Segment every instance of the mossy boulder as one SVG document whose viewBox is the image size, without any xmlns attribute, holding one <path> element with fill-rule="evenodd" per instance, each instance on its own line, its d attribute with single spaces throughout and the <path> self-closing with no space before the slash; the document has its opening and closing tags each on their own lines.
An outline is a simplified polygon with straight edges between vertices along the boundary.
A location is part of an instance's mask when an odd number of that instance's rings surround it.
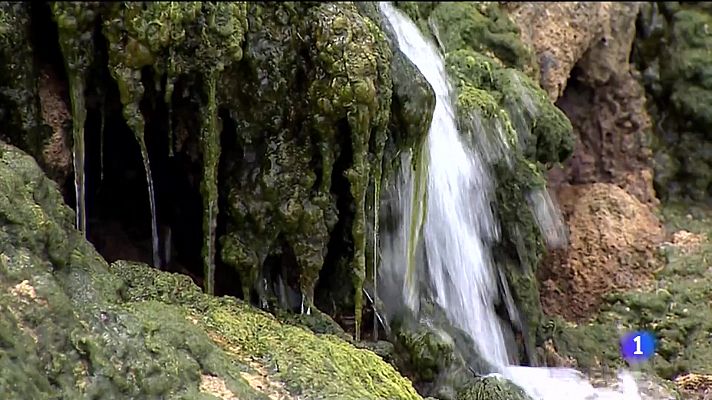
<svg viewBox="0 0 712 400">
<path fill-rule="evenodd" d="M 332 397 L 345 399 L 380 398 L 420 399 L 409 382 L 372 352 L 357 349 L 333 335 L 316 335 L 300 327 L 281 324 L 275 318 L 233 298 L 207 296 L 185 276 L 158 271 L 142 264 L 118 262 L 109 266 L 73 227 L 73 211 L 64 204 L 55 184 L 46 177 L 32 158 L 12 146 L 0 143 L 0 216 L 0 313 L 1 363 L 0 378 L 3 399 L 34 399 L 94 397 L 130 398 L 189 398 L 210 399 L 234 396 L 247 399 Z"/>
<path fill-rule="evenodd" d="M 465 389 L 458 393 L 457 400 L 531 400 L 531 398 L 520 388 L 509 381 L 503 378 L 495 376 L 479 378 Z"/>
<path fill-rule="evenodd" d="M 408 376 L 412 377 L 420 393 L 443 400 L 452 400 L 459 399 L 458 394 L 474 383 L 477 375 L 487 373 L 494 369 L 476 350 L 476 345 L 469 335 L 448 321 L 443 310 L 436 304 L 426 301 L 421 301 L 421 314 L 417 320 L 408 315 L 402 315 L 395 318 L 391 325 L 391 340 L 395 346 L 396 353 L 395 364 Z"/>
</svg>

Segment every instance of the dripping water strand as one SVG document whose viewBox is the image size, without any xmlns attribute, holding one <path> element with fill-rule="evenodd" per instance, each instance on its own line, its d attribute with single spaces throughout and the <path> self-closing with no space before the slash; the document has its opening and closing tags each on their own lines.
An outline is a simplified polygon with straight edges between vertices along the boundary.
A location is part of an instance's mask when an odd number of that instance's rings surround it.
<svg viewBox="0 0 712 400">
<path fill-rule="evenodd" d="M 167 108 L 168 138 L 168 153 L 169 157 L 174 157 L 174 145 L 173 122 L 173 110 L 172 97 L 175 85 L 175 78 L 169 73 L 166 81 L 166 85 L 164 95 L 164 102 Z"/>
<path fill-rule="evenodd" d="M 76 227 L 86 238 L 86 200 L 85 169 L 85 150 L 84 125 L 86 118 L 86 112 L 84 96 L 84 84 L 83 77 L 70 73 L 69 77 L 71 94 L 71 103 L 73 123 L 73 146 L 72 150 L 73 160 L 75 189 L 76 207 Z"/>
<path fill-rule="evenodd" d="M 157 224 L 156 206 L 154 186 L 150 164 L 149 157 L 146 146 L 143 131 L 139 137 L 137 134 L 137 139 L 141 148 L 141 154 L 145 172 L 151 217 L 152 252 L 153 262 L 154 267 L 162 268 L 159 247 L 159 238 Z"/>
<path fill-rule="evenodd" d="M 106 105 L 106 95 L 103 89 L 101 93 L 100 108 L 100 151 L 100 184 L 103 183 L 104 177 L 104 156 L 105 134 Z"/>
</svg>

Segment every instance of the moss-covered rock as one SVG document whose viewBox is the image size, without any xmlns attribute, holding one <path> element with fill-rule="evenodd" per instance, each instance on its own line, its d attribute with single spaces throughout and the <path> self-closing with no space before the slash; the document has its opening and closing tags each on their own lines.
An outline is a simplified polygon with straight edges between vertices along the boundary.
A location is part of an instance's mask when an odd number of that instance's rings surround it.
<svg viewBox="0 0 712 400">
<path fill-rule="evenodd" d="M 35 399 L 95 397 L 108 398 L 191 398 L 208 399 L 229 396 L 248 399 L 337 397 L 346 399 L 379 398 L 419 399 L 410 383 L 372 352 L 358 349 L 332 335 L 316 335 L 302 328 L 281 324 L 273 317 L 233 298 L 215 298 L 204 294 L 186 276 L 161 272 L 141 264 L 118 262 L 109 266 L 73 227 L 73 213 L 63 202 L 55 184 L 45 176 L 32 158 L 13 147 L 2 143 L 0 147 L 0 258 L 0 334 L 3 345 L 0 352 L 2 398 L 10 399 L 31 398 Z"/>
<path fill-rule="evenodd" d="M 38 141 L 43 138 L 28 131 L 39 114 L 32 109 L 37 99 L 30 31 L 33 20 L 47 8 L 56 26 L 64 66 L 51 66 L 66 73 L 71 103 L 74 170 L 77 187 L 77 225 L 85 231 L 87 198 L 85 161 L 95 157 L 84 148 L 100 133 L 86 126 L 88 109 L 104 109 L 92 103 L 117 87 L 123 118 L 136 139 L 150 187 L 157 150 L 149 148 L 151 143 L 167 142 L 169 155 L 180 154 L 184 168 L 197 172 L 202 205 L 204 284 L 208 293 L 213 291 L 216 254 L 238 272 L 245 299 L 255 296 L 267 303 L 276 258 L 283 259 L 282 279 L 302 294 L 305 312 L 313 305 L 315 289 L 331 243 L 338 250 L 329 265 L 346 265 L 352 305 L 360 325 L 363 281 L 374 273 L 370 226 L 377 230 L 378 203 L 372 200 L 380 195 L 383 153 L 392 155 L 421 138 L 431 117 L 419 107 L 432 108 L 432 93 L 412 65 L 400 54 L 394 55 L 378 24 L 375 4 L 357 7 L 349 3 L 179 3 L 141 2 L 134 3 L 56 2 L 31 7 L 25 4 L 3 6 L 0 28 L 4 58 L 0 66 L 0 79 L 8 84 L 7 103 L 2 97 L 2 120 L 13 125 L 7 134 L 10 141 L 37 155 L 28 140 Z M 154 264 L 159 264 L 156 221 L 152 218 Z M 156 119 L 167 118 L 167 130 L 153 128 Z M 225 227 L 217 238 L 217 218 L 225 218 Z M 153 215 L 157 201 L 148 187 Z M 167 141 L 150 139 L 156 135 L 167 135 Z M 28 64 L 22 68 L 13 68 L 18 61 Z M 393 80 L 391 68 L 400 74 Z"/>
<path fill-rule="evenodd" d="M 657 272 L 654 284 L 641 289 L 615 293 L 605 296 L 601 312 L 592 317 L 590 321 L 575 325 L 555 318 L 545 326 L 546 336 L 552 337 L 558 353 L 563 356 L 574 358 L 580 368 L 593 372 L 609 372 L 622 364 L 617 345 L 621 335 L 625 332 L 637 330 L 649 330 L 657 336 L 656 355 L 648 362 L 637 368 L 670 380 L 678 375 L 691 372 L 700 373 L 710 373 L 712 354 L 708 334 L 712 328 L 710 304 L 707 300 L 711 294 L 709 259 L 712 248 L 708 240 L 712 231 L 712 221 L 708 210 L 699 209 L 695 212 L 697 218 L 691 217 L 689 204 L 679 206 L 665 206 L 663 213 L 667 227 L 676 232 L 672 241 L 660 248 L 665 260 L 665 266 Z"/>
<path fill-rule="evenodd" d="M 520 388 L 509 381 L 500 377 L 487 377 L 479 378 L 465 389 L 458 393 L 457 400 L 531 400 L 531 398 Z"/>
<path fill-rule="evenodd" d="M 492 371 L 492 366 L 476 352 L 476 345 L 471 337 L 448 321 L 442 309 L 436 304 L 422 301 L 420 319 L 416 320 L 407 315 L 397 317 L 392 324 L 392 336 L 391 341 L 395 344 L 396 356 L 395 362 L 403 372 L 412 377 L 420 393 L 444 400 L 456 400 L 459 393 L 474 383 L 477 375 Z"/>
<path fill-rule="evenodd" d="M 655 155 L 655 188 L 661 198 L 703 200 L 709 199 L 712 180 L 712 149 L 709 145 L 707 128 L 712 122 L 712 71 L 708 62 L 712 40 L 712 35 L 707 28 L 712 22 L 712 13 L 706 8 L 695 3 L 666 2 L 646 6 L 639 16 L 638 23 L 640 27 L 635 45 L 635 59 L 643 74 L 643 81 L 650 98 L 648 104 L 656 121 L 656 140 L 653 144 Z"/>
<path fill-rule="evenodd" d="M 541 316 L 537 285 L 534 272 L 545 249 L 543 237 L 530 206 L 529 196 L 536 191 L 545 190 L 544 170 L 549 166 L 564 160 L 573 152 L 572 127 L 568 119 L 549 99 L 545 91 L 536 84 L 536 65 L 529 49 L 520 41 L 518 29 L 508 18 L 505 12 L 495 3 L 399 3 L 398 6 L 409 14 L 426 34 L 434 37 L 443 49 L 448 73 L 457 94 L 457 108 L 459 125 L 472 135 L 467 138 L 472 145 L 480 148 L 492 167 L 497 183 L 495 191 L 497 217 L 502 225 L 502 236 L 494 251 L 496 262 L 505 274 L 512 289 L 512 295 L 526 321 L 523 325 L 514 327 L 525 337 L 519 348 L 524 359 L 532 359 L 536 332 Z"/>
</svg>

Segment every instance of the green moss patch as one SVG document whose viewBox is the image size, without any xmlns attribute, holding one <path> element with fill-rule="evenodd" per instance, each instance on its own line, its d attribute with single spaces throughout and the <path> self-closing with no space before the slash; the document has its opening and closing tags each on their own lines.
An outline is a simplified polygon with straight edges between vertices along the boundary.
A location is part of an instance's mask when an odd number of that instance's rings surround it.
<svg viewBox="0 0 712 400">
<path fill-rule="evenodd" d="M 333 397 L 358 399 L 372 397 L 414 399 L 419 398 L 408 381 L 372 352 L 357 349 L 332 335 L 317 336 L 302 328 L 281 324 L 274 318 L 234 299 L 207 297 L 186 276 L 161 272 L 145 265 L 118 262 L 109 266 L 73 227 L 73 213 L 63 202 L 55 184 L 45 176 L 31 157 L 3 143 L 0 148 L 0 263 L 0 383 L 3 398 L 31 398 L 35 399 L 92 397 L 115 398 L 213 399 L 220 394 L 204 382 L 220 381 L 222 389 L 241 399 L 267 399 L 269 393 L 252 385 L 249 377 L 258 376 L 279 383 L 277 387 L 305 398 Z"/>
</svg>

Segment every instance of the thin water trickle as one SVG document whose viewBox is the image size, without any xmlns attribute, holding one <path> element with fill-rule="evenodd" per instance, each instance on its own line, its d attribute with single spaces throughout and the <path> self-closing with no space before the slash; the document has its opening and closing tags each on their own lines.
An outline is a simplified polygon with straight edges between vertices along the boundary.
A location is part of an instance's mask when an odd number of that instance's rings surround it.
<svg viewBox="0 0 712 400">
<path fill-rule="evenodd" d="M 576 370 L 563 368 L 535 368 L 510 365 L 502 327 L 495 311 L 495 299 L 499 296 L 498 281 L 501 277 L 491 258 L 489 241 L 497 237 L 498 227 L 490 205 L 493 186 L 482 146 L 466 146 L 458 129 L 443 57 L 432 44 L 427 41 L 408 17 L 388 3 L 380 2 L 380 8 L 395 32 L 400 49 L 418 68 L 433 88 L 436 98 L 434 113 L 423 151 L 427 156 L 419 166 L 420 173 L 411 169 L 409 153 L 403 156 L 400 174 L 384 192 L 396 221 L 381 240 L 382 263 L 379 273 L 380 282 L 391 286 L 400 284 L 403 288 L 401 303 L 417 314 L 422 281 L 426 279 L 435 301 L 445 310 L 449 321 L 471 336 L 480 354 L 492 364 L 498 373 L 522 387 L 536 400 L 564 399 L 569 400 L 609 399 L 640 400 L 635 382 L 628 373 L 620 375 L 621 390 L 594 388 L 585 376 Z M 531 204 L 548 241 L 557 245 L 563 238 L 547 194 L 535 192 L 529 196 Z M 424 256 L 414 263 L 418 238 L 414 240 L 412 232 L 422 227 L 414 211 L 424 204 L 427 212 L 422 222 Z M 418 178 L 425 170 L 427 175 L 426 198 L 416 195 Z M 507 306 L 513 309 L 507 282 L 503 279 Z M 484 137 L 483 132 L 467 132 L 466 137 Z M 484 129 L 481 124 L 472 123 L 469 129 Z M 385 305 L 396 308 L 397 302 Z"/>
<path fill-rule="evenodd" d="M 142 156 L 146 177 L 148 192 L 151 217 L 152 250 L 153 266 L 157 268 L 161 268 L 161 262 L 159 242 L 159 237 L 157 223 L 156 207 L 154 186 L 150 164 L 147 152 L 145 149 L 145 144 L 142 147 Z"/>
</svg>

